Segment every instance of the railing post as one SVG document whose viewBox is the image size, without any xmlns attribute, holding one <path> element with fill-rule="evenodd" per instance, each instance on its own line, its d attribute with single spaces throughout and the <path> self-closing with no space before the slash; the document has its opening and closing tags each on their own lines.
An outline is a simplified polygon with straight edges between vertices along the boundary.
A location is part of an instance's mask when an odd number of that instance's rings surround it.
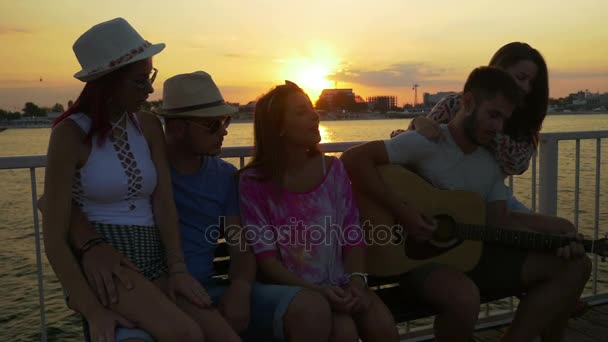
<svg viewBox="0 0 608 342">
<path fill-rule="evenodd" d="M 541 137 L 540 144 L 539 162 L 540 160 L 539 171 L 539 194 L 539 212 L 546 215 L 557 216 L 557 199 L 558 159 L 558 140 L 551 137 Z"/>
<path fill-rule="evenodd" d="M 30 168 L 32 204 L 34 224 L 35 242 L 35 248 L 37 271 L 37 275 L 39 295 L 40 330 L 41 334 L 40 341 L 46 342 L 47 338 L 45 310 L 44 286 L 42 265 L 41 248 L 40 233 L 38 212 L 37 201 L 38 201 L 37 194 L 36 172 L 35 168 Z"/>
</svg>

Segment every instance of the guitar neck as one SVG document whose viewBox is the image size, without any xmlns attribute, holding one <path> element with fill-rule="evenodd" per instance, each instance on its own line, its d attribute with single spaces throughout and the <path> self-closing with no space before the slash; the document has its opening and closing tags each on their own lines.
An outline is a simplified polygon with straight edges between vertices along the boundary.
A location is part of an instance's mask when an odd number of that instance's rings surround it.
<svg viewBox="0 0 608 342">
<path fill-rule="evenodd" d="M 553 251 L 572 242 L 572 238 L 533 232 L 505 229 L 487 226 L 455 223 L 454 228 L 455 236 L 467 240 L 476 240 L 485 242 L 512 246 L 518 248 L 542 251 Z M 586 250 L 590 253 L 592 245 L 592 241 L 585 240 L 583 243 Z"/>
</svg>

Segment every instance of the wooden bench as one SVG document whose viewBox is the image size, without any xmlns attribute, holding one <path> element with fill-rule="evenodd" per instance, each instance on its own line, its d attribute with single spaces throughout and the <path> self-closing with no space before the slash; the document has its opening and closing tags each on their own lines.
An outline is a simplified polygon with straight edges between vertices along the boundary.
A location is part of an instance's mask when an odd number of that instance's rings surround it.
<svg viewBox="0 0 608 342">
<path fill-rule="evenodd" d="M 436 313 L 433 309 L 421 301 L 414 301 L 404 295 L 406 292 L 399 284 L 399 276 L 385 277 L 368 276 L 368 285 L 381 299 L 389 309 L 393 315 L 396 323 L 404 323 L 410 321 L 435 315 Z M 214 265 L 216 276 L 223 279 L 227 279 L 229 267 L 229 259 L 227 245 L 223 243 L 218 245 L 215 254 Z M 488 303 L 511 296 L 511 294 L 498 294 L 481 298 L 482 303 Z"/>
</svg>

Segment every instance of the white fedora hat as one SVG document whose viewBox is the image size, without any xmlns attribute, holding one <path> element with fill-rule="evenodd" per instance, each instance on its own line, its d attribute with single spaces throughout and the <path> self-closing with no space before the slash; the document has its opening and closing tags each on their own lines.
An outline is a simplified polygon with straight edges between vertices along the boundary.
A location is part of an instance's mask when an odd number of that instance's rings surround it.
<svg viewBox="0 0 608 342">
<path fill-rule="evenodd" d="M 161 52 L 165 47 L 165 43 L 153 44 L 143 39 L 135 29 L 123 18 L 117 18 L 98 24 L 94 26 L 79 37 L 73 46 L 73 50 L 82 68 L 74 77 L 84 82 L 92 81 L 119 68 L 131 63 L 148 58 Z"/>
<path fill-rule="evenodd" d="M 164 82 L 163 89 L 162 107 L 155 112 L 165 118 L 196 117 L 213 117 L 233 114 L 239 111 L 237 107 L 226 104 L 217 86 L 214 82 L 209 74 L 203 71 L 195 71 L 197 72 L 176 75 L 168 79 Z"/>
</svg>

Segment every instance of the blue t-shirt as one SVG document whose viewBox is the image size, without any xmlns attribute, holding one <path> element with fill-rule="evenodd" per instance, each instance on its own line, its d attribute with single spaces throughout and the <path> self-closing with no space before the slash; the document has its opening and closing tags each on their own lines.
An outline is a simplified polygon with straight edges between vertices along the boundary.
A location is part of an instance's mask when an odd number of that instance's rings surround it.
<svg viewBox="0 0 608 342">
<path fill-rule="evenodd" d="M 239 206 L 237 169 L 231 164 L 224 161 L 218 157 L 206 157 L 203 165 L 197 173 L 192 175 L 182 175 L 171 166 L 171 174 L 174 196 L 179 218 L 181 242 L 186 264 L 191 274 L 199 281 L 206 281 L 214 272 L 213 263 L 214 253 L 219 235 L 219 227 L 224 225 L 226 216 L 240 216 Z"/>
</svg>

